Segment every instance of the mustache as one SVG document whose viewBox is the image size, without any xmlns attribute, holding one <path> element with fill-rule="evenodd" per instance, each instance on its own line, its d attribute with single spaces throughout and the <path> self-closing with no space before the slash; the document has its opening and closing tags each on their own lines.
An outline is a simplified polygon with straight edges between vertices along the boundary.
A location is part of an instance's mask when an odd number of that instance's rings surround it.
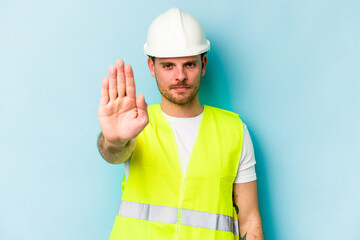
<svg viewBox="0 0 360 240">
<path fill-rule="evenodd" d="M 191 88 L 191 85 L 184 84 L 180 83 L 182 84 L 171 85 L 170 88 L 171 89 L 177 88 L 180 87 Z"/>
</svg>

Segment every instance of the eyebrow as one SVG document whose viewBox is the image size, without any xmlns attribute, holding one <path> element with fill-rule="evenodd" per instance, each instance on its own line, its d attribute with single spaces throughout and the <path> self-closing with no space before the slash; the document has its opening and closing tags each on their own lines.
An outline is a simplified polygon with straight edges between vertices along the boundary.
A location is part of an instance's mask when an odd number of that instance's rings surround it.
<svg viewBox="0 0 360 240">
<path fill-rule="evenodd" d="M 169 64 L 170 65 L 174 65 L 174 63 L 165 61 L 160 61 L 159 64 L 164 65 Z"/>
<path fill-rule="evenodd" d="M 188 61 L 183 64 L 193 63 L 191 64 L 197 64 L 199 62 L 196 60 L 192 60 L 194 61 Z"/>
<path fill-rule="evenodd" d="M 164 65 L 168 64 L 171 65 L 175 65 L 175 63 L 166 61 L 160 61 L 159 64 Z M 196 60 L 192 60 L 194 61 L 188 61 L 182 64 L 185 65 L 190 63 L 194 64 L 196 64 L 199 62 Z"/>
</svg>

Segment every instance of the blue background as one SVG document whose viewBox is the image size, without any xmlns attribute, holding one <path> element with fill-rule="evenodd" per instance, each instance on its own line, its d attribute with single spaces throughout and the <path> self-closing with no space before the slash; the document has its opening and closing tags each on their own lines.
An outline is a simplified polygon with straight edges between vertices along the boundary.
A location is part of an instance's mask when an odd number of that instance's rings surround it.
<svg viewBox="0 0 360 240">
<path fill-rule="evenodd" d="M 330 239 L 360 239 L 360 173 L 359 153 L 360 145 L 359 109 L 360 95 L 360 2 L 355 0 L 233 1 L 121 1 L 17 0 L 0 2 L 0 121 L 1 125 L 0 152 L 0 239 L 12 240 L 35 239 L 70 240 L 84 239 L 108 239 L 121 196 L 120 187 L 124 167 L 107 164 L 98 154 L 96 143 L 100 129 L 96 118 L 102 78 L 107 75 L 107 68 L 121 57 L 134 68 L 138 93 L 143 93 L 148 104 L 157 103 L 160 99 L 155 82 L 148 71 L 143 50 L 147 29 L 153 18 L 173 6 L 177 6 L 197 17 L 202 24 L 212 45 L 207 72 L 202 82 L 201 102 L 237 112 L 248 126 L 254 143 L 257 165 L 259 200 L 265 236 L 267 240 Z"/>
</svg>

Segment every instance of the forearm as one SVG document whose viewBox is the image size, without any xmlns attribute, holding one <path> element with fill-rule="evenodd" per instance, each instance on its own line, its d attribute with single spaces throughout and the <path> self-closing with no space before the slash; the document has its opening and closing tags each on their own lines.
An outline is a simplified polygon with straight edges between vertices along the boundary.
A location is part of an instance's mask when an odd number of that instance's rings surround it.
<svg viewBox="0 0 360 240">
<path fill-rule="evenodd" d="M 252 182 L 240 183 L 234 183 L 234 202 L 238 209 L 238 215 L 240 238 L 242 240 L 262 240 L 264 239 L 259 209 L 258 204 L 257 192 L 257 188 L 256 181 L 250 181 Z"/>
<path fill-rule="evenodd" d="M 127 141 L 116 143 L 116 144 L 108 142 L 104 137 L 102 133 L 99 135 L 98 142 L 98 148 L 101 155 L 107 162 L 114 164 L 119 164 L 124 162 L 128 160 L 130 157 L 135 147 L 136 142 L 136 138 Z"/>
<path fill-rule="evenodd" d="M 264 240 L 261 221 L 260 216 L 258 213 L 254 213 L 254 215 L 253 216 L 249 216 L 249 218 L 247 221 L 243 222 L 242 223 L 239 219 L 239 225 L 240 239 L 247 240 Z M 244 237 L 246 233 L 246 237 L 244 239 Z"/>
</svg>

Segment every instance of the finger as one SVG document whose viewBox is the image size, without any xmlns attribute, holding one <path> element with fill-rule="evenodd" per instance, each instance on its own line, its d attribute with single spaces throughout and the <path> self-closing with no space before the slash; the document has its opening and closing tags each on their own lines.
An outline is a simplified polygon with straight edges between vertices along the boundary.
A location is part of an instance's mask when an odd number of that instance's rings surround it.
<svg viewBox="0 0 360 240">
<path fill-rule="evenodd" d="M 126 90 L 126 96 L 130 97 L 135 98 L 135 86 L 133 73 L 132 69 L 130 65 L 126 65 L 125 68 L 125 72 Z"/>
<path fill-rule="evenodd" d="M 117 77 L 117 91 L 118 97 L 122 98 L 123 97 L 125 96 L 125 79 L 124 64 L 123 60 L 119 59 L 116 61 Z"/>
<path fill-rule="evenodd" d="M 147 104 L 146 103 L 143 95 L 141 94 L 139 94 L 136 99 L 137 110 L 138 114 L 138 118 L 144 120 L 142 121 L 147 122 L 148 120 L 147 108 Z"/>
<path fill-rule="evenodd" d="M 105 77 L 106 78 L 103 78 L 101 86 L 100 102 L 100 106 L 105 106 L 109 101 L 109 78 Z"/>
<path fill-rule="evenodd" d="M 138 94 L 137 99 L 136 97 L 136 102 L 137 108 L 143 110 L 147 110 L 147 104 L 146 104 L 144 96 L 142 94 Z"/>
<path fill-rule="evenodd" d="M 116 70 L 115 66 L 110 66 L 109 69 L 109 93 L 110 101 L 112 101 L 116 99 L 117 95 L 117 91 L 116 74 Z"/>
</svg>

